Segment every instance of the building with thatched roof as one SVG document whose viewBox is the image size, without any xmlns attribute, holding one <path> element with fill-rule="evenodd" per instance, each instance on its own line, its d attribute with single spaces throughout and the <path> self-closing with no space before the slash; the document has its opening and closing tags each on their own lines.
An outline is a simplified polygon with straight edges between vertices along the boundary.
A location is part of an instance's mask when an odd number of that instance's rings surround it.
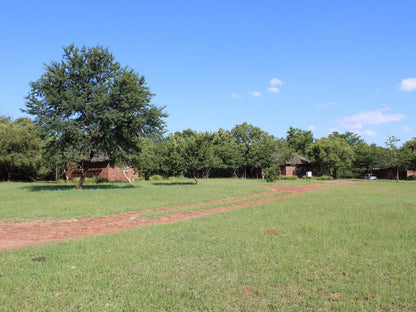
<svg viewBox="0 0 416 312">
<path fill-rule="evenodd" d="M 295 154 L 293 158 L 285 163 L 285 165 L 281 165 L 280 167 L 281 175 L 288 176 L 296 176 L 300 178 L 306 175 L 306 172 L 311 171 L 312 171 L 311 161 L 305 157 L 297 154 Z"/>
<path fill-rule="evenodd" d="M 91 162 L 86 174 L 86 178 L 98 177 L 108 181 L 122 181 L 133 180 L 139 176 L 137 172 L 130 166 L 125 168 L 115 167 L 111 167 L 108 160 L 101 158 L 94 158 Z M 66 171 L 66 177 L 69 181 L 75 178 L 81 177 L 82 173 L 82 169 L 70 166 Z"/>
</svg>

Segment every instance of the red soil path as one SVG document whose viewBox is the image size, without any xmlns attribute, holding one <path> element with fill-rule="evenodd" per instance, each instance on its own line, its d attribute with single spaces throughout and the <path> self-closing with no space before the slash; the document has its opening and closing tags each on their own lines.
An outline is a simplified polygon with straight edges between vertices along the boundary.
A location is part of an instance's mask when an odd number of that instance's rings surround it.
<svg viewBox="0 0 416 312">
<path fill-rule="evenodd" d="M 49 222 L 26 222 L 22 223 L 0 222 L 0 251 L 22 248 L 29 246 L 38 245 L 95 235 L 101 235 L 154 224 L 166 223 L 214 213 L 239 209 L 272 201 L 302 193 L 325 188 L 331 185 L 353 183 L 345 181 L 336 181 L 331 183 L 316 185 L 314 184 L 302 186 L 264 186 L 271 190 L 260 194 L 243 196 L 205 203 L 190 205 L 168 207 L 141 211 L 131 212 L 115 215 L 77 220 L 65 220 Z M 151 219 L 139 218 L 139 216 L 151 213 L 170 211 L 189 208 L 195 208 L 210 205 L 215 205 L 235 202 L 246 199 L 254 199 L 254 200 L 237 204 L 201 210 L 185 212 L 180 212 L 166 216 L 159 217 Z M 282 192 L 289 192 L 289 193 L 273 196 L 274 193 L 280 193 Z M 255 198 L 268 195 L 268 197 L 255 200 Z"/>
</svg>

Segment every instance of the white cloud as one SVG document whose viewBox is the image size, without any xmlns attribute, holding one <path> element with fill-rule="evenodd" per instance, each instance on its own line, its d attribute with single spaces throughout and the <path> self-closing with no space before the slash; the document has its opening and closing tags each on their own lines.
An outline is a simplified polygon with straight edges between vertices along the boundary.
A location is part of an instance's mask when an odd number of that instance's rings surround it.
<svg viewBox="0 0 416 312">
<path fill-rule="evenodd" d="M 390 110 L 390 108 L 384 105 L 381 109 L 373 111 L 366 111 L 350 116 L 342 116 L 338 118 L 338 122 L 340 126 L 348 130 L 357 132 L 357 134 L 359 130 L 361 133 L 368 132 L 368 133 L 364 135 L 376 134 L 374 132 L 370 133 L 369 130 L 362 130 L 366 126 L 373 126 L 391 122 L 394 122 L 402 120 L 405 118 L 404 114 L 387 114 L 383 112 Z"/>
<path fill-rule="evenodd" d="M 402 129 L 405 133 L 410 133 L 412 131 L 412 127 L 407 126 L 403 126 Z"/>
<path fill-rule="evenodd" d="M 308 125 L 308 130 L 312 131 L 317 129 L 317 127 L 312 125 L 310 125 L 309 127 Z"/>
<path fill-rule="evenodd" d="M 272 86 L 281 85 L 283 84 L 281 80 L 277 78 L 272 78 L 270 82 L 270 83 Z"/>
<path fill-rule="evenodd" d="M 280 92 L 280 89 L 275 87 L 272 87 L 268 88 L 268 90 L 269 92 L 278 93 Z"/>
<path fill-rule="evenodd" d="M 402 79 L 399 85 L 398 89 L 404 91 L 412 91 L 416 90 L 416 78 L 410 78 L 406 79 Z"/>
<path fill-rule="evenodd" d="M 251 91 L 253 92 L 248 92 L 254 97 L 258 97 L 262 96 L 262 93 L 261 93 L 257 91 Z"/>
<path fill-rule="evenodd" d="M 233 99 L 241 98 L 241 96 L 236 93 L 231 94 L 231 97 L 235 98 Z"/>
<path fill-rule="evenodd" d="M 362 131 L 356 131 L 356 134 L 363 136 L 366 136 L 373 137 L 377 136 L 377 133 L 375 131 L 371 130 L 366 130 Z"/>
</svg>

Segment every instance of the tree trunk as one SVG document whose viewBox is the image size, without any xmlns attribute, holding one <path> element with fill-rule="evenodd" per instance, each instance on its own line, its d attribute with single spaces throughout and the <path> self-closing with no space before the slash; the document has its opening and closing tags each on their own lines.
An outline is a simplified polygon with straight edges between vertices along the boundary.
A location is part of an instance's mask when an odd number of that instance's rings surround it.
<svg viewBox="0 0 416 312">
<path fill-rule="evenodd" d="M 126 178 L 130 185 L 132 184 L 132 180 L 129 178 L 127 174 L 126 175 L 127 170 L 122 170 L 124 177 Z"/>
<path fill-rule="evenodd" d="M 210 175 L 211 169 L 213 168 L 208 168 L 207 170 L 206 168 L 205 174 L 205 178 L 208 179 Z"/>
<path fill-rule="evenodd" d="M 197 185 L 199 185 L 200 184 L 197 176 L 197 171 L 195 170 L 191 171 L 193 172 L 193 177 Z"/>
<path fill-rule="evenodd" d="M 82 190 L 83 184 L 85 180 L 85 175 L 83 171 L 82 174 L 82 175 L 79 182 L 76 186 L 77 189 Z"/>
<path fill-rule="evenodd" d="M 11 178 L 12 174 L 10 168 L 9 170 L 8 168 L 7 173 L 8 179 L 7 177 L 7 182 L 10 182 L 11 180 Z"/>
<path fill-rule="evenodd" d="M 83 161 L 81 162 L 82 174 L 79 182 L 76 186 L 77 189 L 82 190 L 84 181 L 86 177 L 87 171 L 89 168 L 89 162 Z"/>
</svg>

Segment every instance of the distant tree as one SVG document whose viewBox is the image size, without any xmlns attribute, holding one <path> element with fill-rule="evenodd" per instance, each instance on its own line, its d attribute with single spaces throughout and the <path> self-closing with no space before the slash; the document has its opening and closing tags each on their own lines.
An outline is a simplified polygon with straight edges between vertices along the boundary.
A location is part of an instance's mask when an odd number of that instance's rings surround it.
<svg viewBox="0 0 416 312">
<path fill-rule="evenodd" d="M 161 167 L 161 163 L 162 155 L 158 155 L 159 140 L 153 140 L 147 137 L 141 137 L 138 142 L 139 152 L 132 157 L 131 164 L 136 171 L 147 180 L 151 175 L 157 173 Z"/>
<path fill-rule="evenodd" d="M 221 163 L 220 167 L 216 169 L 229 170 L 236 178 L 238 169 L 244 162 L 244 160 L 241 146 L 235 140 L 235 138 L 229 130 L 219 129 L 217 132 L 216 148 L 215 149 L 217 154 L 220 159 Z"/>
<path fill-rule="evenodd" d="M 272 135 L 265 134 L 262 139 L 252 145 L 249 154 L 249 162 L 258 166 L 262 170 L 266 168 L 279 168 L 279 166 L 284 164 L 293 157 L 294 153 L 289 147 L 287 142 L 283 139 L 277 139 Z"/>
<path fill-rule="evenodd" d="M 374 144 L 369 145 L 363 141 L 353 146 L 354 155 L 355 161 L 354 159 L 353 167 L 357 169 L 366 169 L 368 172 L 375 168 L 381 168 L 382 166 L 383 155 L 385 154 L 385 148 L 377 146 L 373 143 Z"/>
<path fill-rule="evenodd" d="M 298 128 L 296 128 L 290 127 L 288 131 L 287 132 L 286 139 L 288 143 L 290 148 L 295 152 L 303 156 L 305 156 L 309 146 L 313 143 L 313 135 L 311 131 L 305 131 Z"/>
<path fill-rule="evenodd" d="M 343 139 L 352 147 L 353 147 L 361 143 L 364 143 L 364 140 L 358 135 L 348 131 L 342 134 L 339 133 L 335 131 L 330 134 L 330 137 L 337 137 Z"/>
<path fill-rule="evenodd" d="M 94 157 L 104 157 L 109 159 L 111 165 L 119 164 L 123 165 L 131 161 L 131 156 L 139 152 L 138 142 L 140 138 L 162 130 L 164 126 L 163 118 L 167 116 L 162 109 L 149 103 L 153 95 L 146 85 L 145 78 L 134 71 L 120 65 L 109 51 L 99 46 L 91 48 L 84 47 L 80 49 L 71 44 L 64 49 L 63 60 L 46 66 L 46 72 L 36 81 L 31 83 L 31 92 L 27 97 L 26 108 L 25 112 L 35 116 L 34 122 L 44 129 L 43 137 L 48 143 L 47 148 L 61 153 L 65 159 L 77 164 L 82 170 L 82 175 L 77 188 L 82 188 L 86 173 Z"/>
<path fill-rule="evenodd" d="M 7 181 L 11 181 L 16 176 L 24 179 L 35 178 L 41 165 L 41 149 L 42 145 L 35 127 L 29 118 L 20 118 L 12 122 L 9 118 L 0 115 L 0 167 L 7 173 Z"/>
<path fill-rule="evenodd" d="M 399 174 L 401 169 L 406 169 L 411 162 L 411 153 L 409 149 L 400 149 L 395 145 L 401 140 L 393 136 L 389 136 L 385 143 L 387 150 L 386 149 L 385 161 L 388 167 L 395 168 L 396 172 L 396 181 L 399 182 L 400 178 Z"/>
<path fill-rule="evenodd" d="M 316 174 L 325 175 L 329 175 L 335 178 L 349 173 L 354 159 L 354 153 L 350 145 L 343 139 L 337 137 L 331 136 L 330 137 L 321 139 L 314 142 L 309 148 L 307 154 L 311 161 Z"/>
<path fill-rule="evenodd" d="M 183 138 L 180 132 L 175 132 L 177 133 L 167 135 L 159 142 L 155 143 L 156 156 L 159 160 L 160 166 L 160 173 L 166 176 L 178 176 L 186 174 L 186 169 L 184 165 L 183 149 L 185 148 L 185 143 Z"/>
<path fill-rule="evenodd" d="M 216 133 L 208 132 L 197 132 L 190 130 L 185 130 L 182 134 L 184 140 L 184 144 L 182 148 L 182 153 L 184 161 L 184 166 L 194 179 L 197 184 L 199 184 L 199 176 L 202 175 L 208 178 L 212 169 L 220 167 L 223 165 L 219 156 L 216 152 Z"/>
<path fill-rule="evenodd" d="M 410 169 L 415 170 L 416 168 L 416 138 L 412 138 L 414 139 L 408 141 L 402 146 L 401 151 L 403 154 L 407 155 L 407 160 L 408 158 L 407 165 L 407 169 Z"/>
<path fill-rule="evenodd" d="M 243 161 L 241 165 L 244 171 L 244 177 L 247 178 L 247 166 L 251 166 L 255 164 L 252 157 L 250 157 L 250 150 L 252 145 L 260 141 L 268 134 L 259 128 L 245 122 L 243 124 L 237 125 L 231 130 L 231 134 L 233 135 L 238 146 L 242 154 L 242 159 Z"/>
</svg>

